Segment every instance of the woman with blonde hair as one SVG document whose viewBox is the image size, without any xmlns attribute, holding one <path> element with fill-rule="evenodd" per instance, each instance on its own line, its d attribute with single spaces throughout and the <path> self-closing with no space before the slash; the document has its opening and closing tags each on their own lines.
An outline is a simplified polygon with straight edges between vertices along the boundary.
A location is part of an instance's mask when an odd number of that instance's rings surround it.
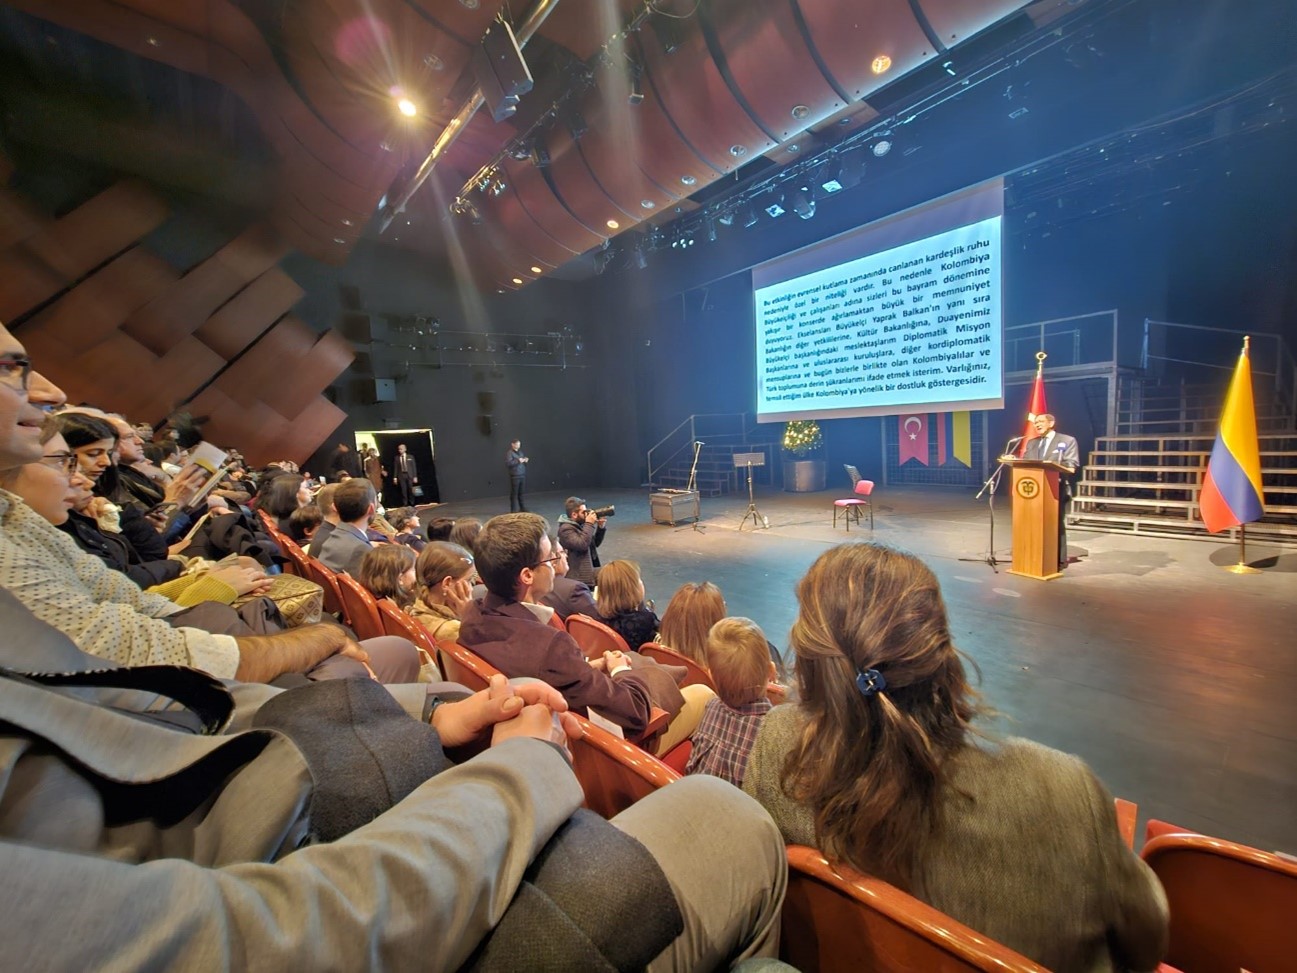
<svg viewBox="0 0 1297 973">
<path fill-rule="evenodd" d="M 1122 841 L 1111 796 L 1082 760 L 1023 739 L 990 740 L 972 726 L 982 711 L 951 638 L 938 582 L 930 570 L 914 556 L 871 543 L 836 546 L 819 557 L 798 585 L 799 614 L 791 634 L 800 704 L 777 707 L 763 720 L 742 787 L 768 808 L 788 842 L 817 846 L 829 857 L 894 884 L 956 919 L 1058 973 L 1156 968 L 1167 944 L 1166 899 L 1154 875 Z"/>
<path fill-rule="evenodd" d="M 727 610 L 725 601 L 719 588 L 711 582 L 690 582 L 683 585 L 675 592 L 661 618 L 657 639 L 660 643 L 689 658 L 706 668 L 708 635 L 713 625 L 726 616 Z"/>
<path fill-rule="evenodd" d="M 418 587 L 418 597 L 409 612 L 429 633 L 437 641 L 456 641 L 458 637 L 461 613 L 472 600 L 472 579 L 474 575 L 474 557 L 464 547 L 444 541 L 429 542 L 418 556 L 415 571 Z"/>
<path fill-rule="evenodd" d="M 616 560 L 602 566 L 596 591 L 596 604 L 603 621 L 621 635 L 631 649 L 636 649 L 644 643 L 653 641 L 658 632 L 659 620 L 656 614 L 645 606 L 645 590 L 638 565 L 630 560 Z"/>
<path fill-rule="evenodd" d="M 413 550 L 403 545 L 393 544 L 380 544 L 365 553 L 360 562 L 357 581 L 378 599 L 388 598 L 404 610 L 408 611 L 414 603 L 416 583 L 416 556 Z"/>
</svg>

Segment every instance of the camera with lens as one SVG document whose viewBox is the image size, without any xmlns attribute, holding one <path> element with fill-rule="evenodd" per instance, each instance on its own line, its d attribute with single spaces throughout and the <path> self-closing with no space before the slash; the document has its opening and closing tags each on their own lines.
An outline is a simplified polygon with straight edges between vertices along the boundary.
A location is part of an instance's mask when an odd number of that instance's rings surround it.
<svg viewBox="0 0 1297 973">
<path fill-rule="evenodd" d="M 601 519 L 614 516 L 615 514 L 615 505 L 608 505 L 591 510 L 597 518 Z"/>
</svg>

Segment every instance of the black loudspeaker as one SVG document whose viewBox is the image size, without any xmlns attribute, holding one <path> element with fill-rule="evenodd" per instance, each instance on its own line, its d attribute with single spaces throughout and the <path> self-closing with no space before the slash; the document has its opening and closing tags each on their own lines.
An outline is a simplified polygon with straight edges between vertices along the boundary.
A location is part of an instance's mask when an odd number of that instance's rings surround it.
<svg viewBox="0 0 1297 973">
<path fill-rule="evenodd" d="M 477 417 L 477 423 L 479 431 L 482 435 L 488 437 L 492 435 L 494 426 L 494 420 L 492 415 L 486 414 L 482 414 Z"/>
<path fill-rule="evenodd" d="M 532 78 L 509 25 L 502 21 L 495 21 L 487 31 L 480 45 L 473 52 L 472 69 L 480 91 L 496 122 L 502 121 L 515 113 L 519 98 L 533 88 Z"/>
<path fill-rule="evenodd" d="M 477 392 L 477 399 L 479 412 L 489 414 L 494 412 L 494 393 L 490 391 Z"/>
</svg>

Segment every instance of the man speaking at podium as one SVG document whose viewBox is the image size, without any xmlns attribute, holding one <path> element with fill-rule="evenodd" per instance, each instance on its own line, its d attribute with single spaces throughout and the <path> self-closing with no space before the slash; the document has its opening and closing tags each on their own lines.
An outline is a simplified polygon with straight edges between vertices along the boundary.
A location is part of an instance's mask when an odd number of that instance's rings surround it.
<svg viewBox="0 0 1297 973">
<path fill-rule="evenodd" d="M 1067 469 L 1067 475 L 1060 474 L 1058 527 L 1059 535 L 1059 569 L 1065 569 L 1068 563 L 1065 522 L 1067 506 L 1072 497 L 1071 476 L 1080 465 L 1078 445 L 1074 437 L 1055 431 L 1055 416 L 1045 413 L 1036 416 L 1033 422 L 1037 436 L 1029 441 L 1023 455 L 1023 459 L 1051 461 Z"/>
</svg>

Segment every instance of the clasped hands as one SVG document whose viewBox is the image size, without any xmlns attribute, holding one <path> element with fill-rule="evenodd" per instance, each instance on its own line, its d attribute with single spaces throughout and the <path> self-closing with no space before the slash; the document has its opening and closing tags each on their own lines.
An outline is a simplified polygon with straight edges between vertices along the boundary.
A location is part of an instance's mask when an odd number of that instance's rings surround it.
<svg viewBox="0 0 1297 973">
<path fill-rule="evenodd" d="M 537 680 L 513 685 L 502 673 L 491 676 L 489 687 L 465 699 L 437 706 L 433 713 L 431 723 L 438 732 L 445 747 L 461 746 L 479 739 L 489 730 L 491 746 L 514 737 L 533 737 L 559 745 L 566 752 L 566 739 L 578 739 L 583 734 L 579 722 L 568 710 L 567 702 L 556 689 Z"/>
</svg>

